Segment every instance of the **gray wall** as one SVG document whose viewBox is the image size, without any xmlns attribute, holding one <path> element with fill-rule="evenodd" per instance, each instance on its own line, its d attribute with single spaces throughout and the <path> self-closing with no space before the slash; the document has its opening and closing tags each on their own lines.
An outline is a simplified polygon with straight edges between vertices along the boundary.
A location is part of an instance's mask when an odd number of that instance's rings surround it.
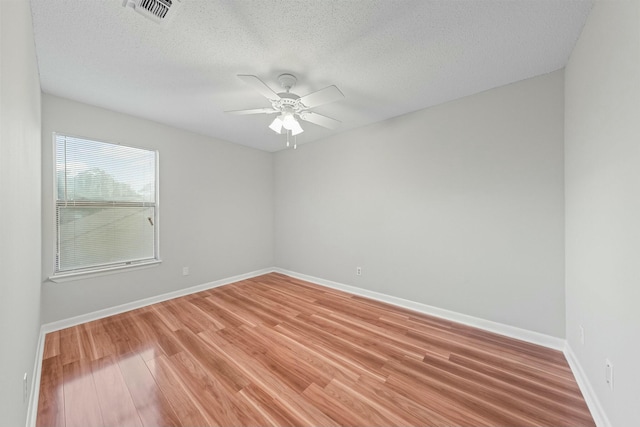
<svg viewBox="0 0 640 427">
<path fill-rule="evenodd" d="M 566 253 L 567 339 L 614 427 L 637 425 L 640 419 L 640 231 L 640 1 L 597 1 L 566 69 L 566 152 Z M 614 391 L 609 390 L 604 379 L 606 357 L 614 364 Z M 580 341 L 580 324 L 585 328 L 585 344 Z"/>
<path fill-rule="evenodd" d="M 43 242 L 42 271 L 42 321 L 46 323 L 193 286 L 273 266 L 273 178 L 271 154 L 198 135 L 149 121 L 49 95 L 42 95 L 42 166 Z M 159 150 L 160 168 L 160 253 L 163 263 L 157 267 L 62 283 L 53 283 L 45 280 L 53 273 L 54 251 L 53 168 L 52 135 L 53 131 Z M 190 266 L 190 276 L 182 276 L 182 266 Z"/>
<path fill-rule="evenodd" d="M 565 304 L 564 295 L 563 100 L 563 71 L 519 82 L 346 133 L 293 150 L 275 153 L 275 209 L 276 265 L 286 269 L 558 337 L 564 337 Z M 356 266 L 362 266 L 363 276 L 355 276 Z"/>
<path fill-rule="evenodd" d="M 40 218 L 40 88 L 35 53 L 29 1 L 25 0 L 0 0 L 0 103 L 0 340 L 0 424 L 8 426 L 25 425 L 27 404 L 23 399 L 23 374 L 28 373 L 30 390 L 40 326 L 40 267 L 41 241 Z"/>
</svg>

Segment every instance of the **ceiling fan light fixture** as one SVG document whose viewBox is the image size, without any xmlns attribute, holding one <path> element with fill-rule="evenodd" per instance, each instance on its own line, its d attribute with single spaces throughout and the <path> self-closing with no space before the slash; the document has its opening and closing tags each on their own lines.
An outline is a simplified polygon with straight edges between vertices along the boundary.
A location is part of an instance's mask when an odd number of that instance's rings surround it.
<svg viewBox="0 0 640 427">
<path fill-rule="evenodd" d="M 283 126 L 283 122 L 280 117 L 276 117 L 273 121 L 269 126 L 270 129 L 279 134 L 281 134 Z"/>
<path fill-rule="evenodd" d="M 283 127 L 288 130 L 293 130 L 294 127 L 297 123 L 299 127 L 299 125 L 293 114 L 289 112 L 285 112 L 281 117 L 282 123 L 283 123 Z"/>
<path fill-rule="evenodd" d="M 294 136 L 304 132 L 300 124 L 297 120 L 294 119 L 294 123 L 291 129 L 290 128 L 292 135 L 294 135 Z"/>
</svg>

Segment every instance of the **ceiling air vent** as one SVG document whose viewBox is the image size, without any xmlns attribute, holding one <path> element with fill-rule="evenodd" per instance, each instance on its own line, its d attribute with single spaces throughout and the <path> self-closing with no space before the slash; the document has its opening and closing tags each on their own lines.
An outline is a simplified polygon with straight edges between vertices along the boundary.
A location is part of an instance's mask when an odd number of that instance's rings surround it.
<svg viewBox="0 0 640 427">
<path fill-rule="evenodd" d="M 164 25 L 168 24 L 172 20 L 175 15 L 177 10 L 181 3 L 181 0 L 123 0 L 123 7 L 129 7 L 142 15 L 155 22 Z"/>
</svg>

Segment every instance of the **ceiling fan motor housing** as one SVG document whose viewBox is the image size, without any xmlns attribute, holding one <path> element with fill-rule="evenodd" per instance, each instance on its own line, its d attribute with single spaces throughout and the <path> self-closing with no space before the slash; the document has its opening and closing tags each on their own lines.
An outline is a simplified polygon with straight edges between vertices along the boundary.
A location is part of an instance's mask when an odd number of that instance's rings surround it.
<svg viewBox="0 0 640 427">
<path fill-rule="evenodd" d="M 276 100 L 271 100 L 272 106 L 275 110 L 284 111 L 288 107 L 293 110 L 292 113 L 299 114 L 309 108 L 300 101 L 300 96 L 289 92 L 282 92 L 284 93 L 279 93 L 280 99 Z"/>
<path fill-rule="evenodd" d="M 288 73 L 285 73 L 278 76 L 278 80 L 283 88 L 288 92 L 295 86 L 297 82 L 297 78 L 293 75 Z"/>
</svg>

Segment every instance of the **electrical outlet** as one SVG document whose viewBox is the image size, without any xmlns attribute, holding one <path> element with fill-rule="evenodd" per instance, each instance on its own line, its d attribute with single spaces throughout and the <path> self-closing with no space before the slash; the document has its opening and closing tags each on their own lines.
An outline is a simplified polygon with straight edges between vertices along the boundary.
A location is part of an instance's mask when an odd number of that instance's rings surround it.
<svg viewBox="0 0 640 427">
<path fill-rule="evenodd" d="M 579 325 L 580 335 L 580 341 L 581 345 L 584 345 L 585 343 L 585 333 L 584 329 L 582 325 Z"/>
<path fill-rule="evenodd" d="M 605 359 L 605 378 L 606 382 L 609 386 L 610 389 L 613 390 L 614 383 L 613 382 L 614 379 L 613 366 L 612 362 L 607 359 Z"/>
<path fill-rule="evenodd" d="M 190 274 L 189 269 L 189 268 L 190 267 L 187 266 L 183 267 L 182 271 L 182 275 L 184 276 L 188 276 Z"/>
<path fill-rule="evenodd" d="M 362 274 L 362 268 L 360 267 L 356 267 L 356 274 L 357 276 L 361 276 Z"/>
<path fill-rule="evenodd" d="M 28 375 L 25 371 L 23 378 L 23 403 L 25 403 L 27 402 L 28 394 Z"/>
</svg>

